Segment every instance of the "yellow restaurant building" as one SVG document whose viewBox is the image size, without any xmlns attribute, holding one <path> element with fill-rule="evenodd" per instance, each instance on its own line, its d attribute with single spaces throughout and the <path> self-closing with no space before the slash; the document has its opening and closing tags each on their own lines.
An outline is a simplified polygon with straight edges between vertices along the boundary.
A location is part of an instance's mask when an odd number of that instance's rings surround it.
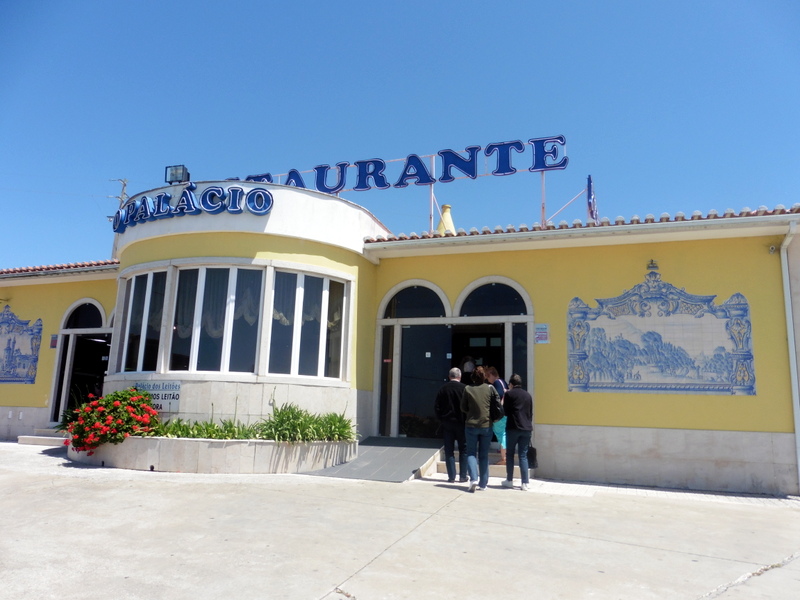
<svg viewBox="0 0 800 600">
<path fill-rule="evenodd" d="M 539 455 L 537 477 L 637 485 L 777 494 L 798 494 L 798 390 L 795 313 L 800 309 L 800 206 L 718 213 L 568 223 L 395 236 L 364 208 L 336 196 L 294 186 L 248 181 L 213 181 L 168 186 L 134 196 L 116 218 L 112 261 L 0 270 L 0 438 L 9 440 L 55 425 L 62 414 L 90 392 L 111 391 L 134 385 L 150 391 L 163 414 L 187 419 L 230 418 L 251 422 L 270 413 L 273 405 L 291 402 L 315 412 L 340 411 L 355 421 L 361 436 L 437 436 L 432 401 L 449 368 L 469 362 L 496 366 L 505 379 L 518 372 L 535 399 L 535 442 Z"/>
</svg>

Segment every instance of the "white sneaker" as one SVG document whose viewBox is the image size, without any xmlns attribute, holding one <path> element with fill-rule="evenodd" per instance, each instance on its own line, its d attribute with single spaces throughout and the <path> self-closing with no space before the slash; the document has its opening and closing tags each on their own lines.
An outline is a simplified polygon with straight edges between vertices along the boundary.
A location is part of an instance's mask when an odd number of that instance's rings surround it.
<svg viewBox="0 0 800 600">
<path fill-rule="evenodd" d="M 471 482 L 470 483 L 469 488 L 469 492 L 475 492 L 478 487 L 478 481 L 476 480 Z"/>
<path fill-rule="evenodd" d="M 501 483 L 502 487 L 509 488 L 513 488 L 513 481 L 505 480 L 504 479 Z"/>
<path fill-rule="evenodd" d="M 524 482 L 521 486 L 522 491 L 528 491 L 528 484 L 524 484 Z"/>
</svg>

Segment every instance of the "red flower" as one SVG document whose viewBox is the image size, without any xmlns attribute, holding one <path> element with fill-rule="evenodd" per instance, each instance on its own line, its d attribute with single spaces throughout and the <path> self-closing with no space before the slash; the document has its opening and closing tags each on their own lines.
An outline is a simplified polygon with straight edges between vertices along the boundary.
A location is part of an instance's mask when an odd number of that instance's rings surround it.
<svg viewBox="0 0 800 600">
<path fill-rule="evenodd" d="M 114 401 L 113 406 L 115 407 L 119 407 L 121 404 L 121 402 L 117 400 L 118 401 Z"/>
<path fill-rule="evenodd" d="M 86 406 L 84 409 L 84 411 L 88 413 L 92 411 L 92 410 L 90 406 Z"/>
<path fill-rule="evenodd" d="M 88 398 L 93 399 L 91 398 L 95 398 L 94 394 L 90 393 L 88 394 Z"/>
</svg>

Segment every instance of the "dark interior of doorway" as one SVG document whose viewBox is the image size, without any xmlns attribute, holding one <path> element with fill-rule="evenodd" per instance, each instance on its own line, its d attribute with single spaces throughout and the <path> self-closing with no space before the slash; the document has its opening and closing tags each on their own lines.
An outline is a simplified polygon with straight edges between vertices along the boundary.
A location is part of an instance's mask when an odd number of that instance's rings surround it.
<svg viewBox="0 0 800 600">
<path fill-rule="evenodd" d="M 66 402 L 61 398 L 55 403 L 55 407 L 62 406 L 64 411 L 69 412 L 85 401 L 89 393 L 98 397 L 102 395 L 104 378 L 107 370 L 110 345 L 110 334 L 82 334 L 67 336 L 75 345 L 70 373 L 66 372 L 66 360 L 62 363 L 59 378 L 59 393 L 61 393 L 61 382 L 64 376 L 69 376 L 69 381 Z M 53 415 L 53 421 L 61 420 L 62 415 Z M 62 354 L 66 356 L 66 347 Z"/>
<path fill-rule="evenodd" d="M 453 367 L 463 368 L 466 358 L 470 357 L 475 366 L 494 366 L 502 376 L 505 371 L 504 324 L 476 324 L 452 326 L 409 326 L 403 328 L 401 368 L 399 431 L 402 436 L 417 438 L 438 438 L 441 434 L 438 421 L 433 410 L 435 397 L 438 390 L 447 380 L 449 369 Z M 464 383 L 470 383 L 470 372 L 461 377 Z"/>
<path fill-rule="evenodd" d="M 463 373 L 465 360 L 469 357 L 476 366 L 495 367 L 502 377 L 505 372 L 504 331 L 504 324 L 483 324 L 481 325 L 462 325 L 454 326 L 452 330 L 452 354 L 454 360 L 452 366 L 461 368 Z M 469 374 L 462 374 L 462 382 L 470 384 Z"/>
</svg>

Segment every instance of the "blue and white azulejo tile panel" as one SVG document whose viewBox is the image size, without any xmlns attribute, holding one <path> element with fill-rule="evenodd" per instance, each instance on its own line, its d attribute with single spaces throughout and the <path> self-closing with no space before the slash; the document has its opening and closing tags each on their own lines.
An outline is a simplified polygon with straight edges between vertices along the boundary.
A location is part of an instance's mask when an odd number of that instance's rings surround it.
<svg viewBox="0 0 800 600">
<path fill-rule="evenodd" d="M 568 309 L 569 390 L 579 392 L 616 392 L 745 395 L 755 395 L 755 379 L 751 341 L 751 326 L 748 301 L 742 294 L 737 293 L 719 306 L 714 303 L 715 296 L 694 295 L 661 280 L 661 274 L 651 267 L 644 281 L 614 298 L 597 299 L 597 308 L 592 308 L 580 298 L 573 298 Z"/>
<path fill-rule="evenodd" d="M 0 383 L 16 383 L 31 384 L 35 382 L 43 325 L 40 318 L 31 326 L 29 321 L 20 320 L 11 310 L 7 304 L 0 314 Z"/>
</svg>

